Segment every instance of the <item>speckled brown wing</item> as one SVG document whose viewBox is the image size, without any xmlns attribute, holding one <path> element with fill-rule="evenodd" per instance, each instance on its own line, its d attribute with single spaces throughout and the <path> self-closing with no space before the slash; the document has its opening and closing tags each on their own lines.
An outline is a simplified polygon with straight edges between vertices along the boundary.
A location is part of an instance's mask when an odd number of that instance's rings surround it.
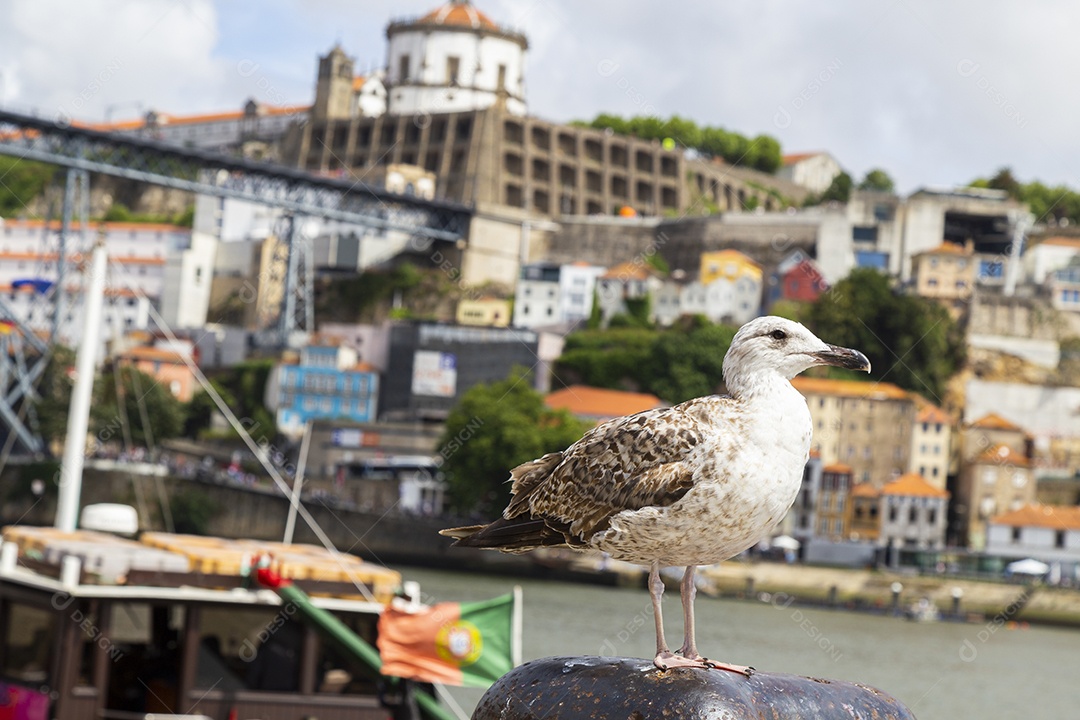
<svg viewBox="0 0 1080 720">
<path fill-rule="evenodd" d="M 503 515 L 508 520 L 523 516 L 549 519 L 583 540 L 607 527 L 611 517 L 624 510 L 672 505 L 694 486 L 694 472 L 687 461 L 695 448 L 702 442 L 703 431 L 698 420 L 684 411 L 684 405 L 647 411 L 607 422 L 595 428 L 562 453 L 553 453 L 513 469 L 513 498 Z"/>
</svg>

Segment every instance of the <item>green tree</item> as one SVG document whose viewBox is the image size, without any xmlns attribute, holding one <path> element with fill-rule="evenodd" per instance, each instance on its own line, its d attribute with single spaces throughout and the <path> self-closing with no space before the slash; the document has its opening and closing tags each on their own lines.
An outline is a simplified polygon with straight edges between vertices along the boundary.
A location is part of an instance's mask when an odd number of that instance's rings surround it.
<svg viewBox="0 0 1080 720">
<path fill-rule="evenodd" d="M 820 202 L 827 202 L 834 201 L 842 203 L 846 203 L 850 200 L 850 195 L 853 185 L 852 178 L 846 172 L 842 172 L 832 180 L 830 185 L 822 194 L 820 198 Z"/>
<path fill-rule="evenodd" d="M 891 382 L 905 389 L 927 395 L 936 402 L 940 402 L 948 379 L 963 365 L 965 346 L 961 329 L 940 304 L 921 297 L 894 292 L 887 276 L 873 269 L 857 268 L 823 295 L 811 306 L 807 315 L 808 325 L 826 342 L 854 348 L 864 352 L 871 361 L 873 379 Z M 859 379 L 865 376 L 831 368 L 829 373 Z"/>
<path fill-rule="evenodd" d="M 655 116 L 635 116 L 627 118 L 608 113 L 601 113 L 590 122 L 573 122 L 572 125 L 602 129 L 609 129 L 617 134 L 632 135 L 642 139 L 660 139 L 671 138 L 681 145 L 715 157 L 720 157 L 731 164 L 754 168 L 769 173 L 774 173 L 781 165 L 781 145 L 774 137 L 762 135 L 752 138 L 717 127 L 699 126 L 692 120 L 675 115 L 665 120 Z"/>
<path fill-rule="evenodd" d="M 638 378 L 645 380 L 644 387 L 657 396 L 671 403 L 676 403 L 715 393 L 722 384 L 722 362 L 735 333 L 735 328 L 721 325 L 713 325 L 702 319 L 689 319 L 682 328 L 662 333 L 656 339 L 645 363 L 640 369 Z"/>
<path fill-rule="evenodd" d="M 0 156 L 0 177 L 3 181 L 0 185 L 0 217 L 8 217 L 26 212 L 29 204 L 42 193 L 52 177 L 55 170 L 52 166 L 11 156 Z"/>
<path fill-rule="evenodd" d="M 515 376 L 495 383 L 476 385 L 466 392 L 448 416 L 445 430 L 440 442 L 451 504 L 458 512 L 493 517 L 508 503 L 510 469 L 550 452 L 564 449 L 581 437 L 589 426 L 565 412 L 547 408 L 542 396 L 530 387 L 528 376 L 515 371 Z"/>
<path fill-rule="evenodd" d="M 640 368 L 649 356 L 658 331 L 639 327 L 623 327 L 604 330 L 587 330 L 571 333 L 566 339 L 562 354 L 558 359 L 555 372 L 557 376 L 569 382 L 579 382 L 590 386 L 612 388 L 640 387 L 636 381 Z"/>
<path fill-rule="evenodd" d="M 1017 199 L 1021 199 L 1023 195 L 1023 187 L 1019 181 L 1014 177 L 1010 168 L 1006 167 L 1001 167 L 995 175 L 986 182 L 985 187 L 993 189 L 1005 190 L 1011 198 Z"/>
<path fill-rule="evenodd" d="M 65 346 L 53 346 L 37 388 L 39 399 L 35 406 L 41 435 L 47 446 L 60 446 L 66 435 L 68 412 L 73 384 L 72 375 L 75 364 L 75 352 Z"/>
<path fill-rule="evenodd" d="M 176 533 L 200 535 L 208 535 L 211 522 L 221 511 L 221 507 L 213 501 L 207 493 L 197 488 L 191 487 L 184 487 L 172 495 L 170 502 L 170 508 L 173 518 Z"/>
<path fill-rule="evenodd" d="M 265 388 L 276 361 L 271 359 L 259 359 L 244 362 L 218 372 L 210 379 L 210 383 L 240 421 L 242 425 L 257 442 L 273 440 L 277 436 L 275 416 L 264 404 Z M 193 397 L 187 422 L 184 427 L 184 436 L 196 439 L 209 433 L 211 418 L 217 407 L 208 393 L 200 391 Z M 225 432 L 229 439 L 238 439 L 236 432 L 231 428 Z"/>
<path fill-rule="evenodd" d="M 883 169 L 876 168 L 868 171 L 858 186 L 858 190 L 878 191 L 891 193 L 895 191 L 895 186 L 893 180 Z"/>
<path fill-rule="evenodd" d="M 187 406 L 175 398 L 160 381 L 130 366 L 124 366 L 114 370 L 109 370 L 98 377 L 95 383 L 93 403 L 91 409 L 91 427 L 96 436 L 103 440 L 121 440 L 123 436 L 123 423 L 127 421 L 132 440 L 136 445 L 147 447 L 164 439 L 178 436 L 183 431 Z M 113 372 L 119 373 L 119 383 L 114 376 Z"/>
</svg>

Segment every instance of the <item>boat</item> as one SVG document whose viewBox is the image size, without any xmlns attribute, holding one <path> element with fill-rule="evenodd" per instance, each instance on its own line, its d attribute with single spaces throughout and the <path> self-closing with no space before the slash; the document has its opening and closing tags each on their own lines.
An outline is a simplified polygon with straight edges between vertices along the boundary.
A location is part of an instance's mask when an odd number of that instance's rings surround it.
<svg viewBox="0 0 1080 720">
<path fill-rule="evenodd" d="M 379 615 L 401 585 L 399 573 L 321 547 L 144 532 L 137 541 L 94 530 L 63 531 L 19 526 L 5 528 L 0 553 L 0 706 L 27 720 L 138 719 L 176 715 L 217 718 L 294 719 L 298 717 L 384 719 L 388 711 L 379 698 L 379 676 L 358 669 L 356 658 L 325 642 L 315 626 L 302 622 L 296 606 L 252 581 L 252 570 L 268 563 L 311 596 L 313 605 L 331 613 L 360 638 L 373 640 Z"/>
</svg>

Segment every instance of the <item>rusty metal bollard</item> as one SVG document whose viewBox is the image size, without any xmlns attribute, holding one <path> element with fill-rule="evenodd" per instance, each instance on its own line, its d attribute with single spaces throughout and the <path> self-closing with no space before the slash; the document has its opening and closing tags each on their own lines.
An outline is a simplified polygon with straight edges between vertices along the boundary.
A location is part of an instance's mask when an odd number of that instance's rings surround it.
<svg viewBox="0 0 1080 720">
<path fill-rule="evenodd" d="M 747 677 L 726 671 L 683 668 L 661 671 L 646 659 L 585 656 L 546 658 L 523 664 L 501 678 L 485 693 L 472 716 L 473 720 L 552 720 L 685 718 L 720 720 L 766 719 L 771 720 L 826 720 L 859 717 L 881 720 L 913 720 L 914 715 L 896 699 L 871 687 L 856 683 L 763 672 Z"/>
</svg>

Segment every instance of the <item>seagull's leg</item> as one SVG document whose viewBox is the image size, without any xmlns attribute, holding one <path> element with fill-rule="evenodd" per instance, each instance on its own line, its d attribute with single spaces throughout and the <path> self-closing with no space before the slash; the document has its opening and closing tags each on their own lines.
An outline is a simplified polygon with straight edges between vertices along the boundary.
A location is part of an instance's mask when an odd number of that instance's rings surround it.
<svg viewBox="0 0 1080 720">
<path fill-rule="evenodd" d="M 687 566 L 682 579 L 680 587 L 684 624 L 684 642 L 682 647 L 678 652 L 688 659 L 699 659 L 700 656 L 696 648 L 695 635 L 694 604 L 696 596 L 696 586 L 694 580 L 696 566 Z"/>
<path fill-rule="evenodd" d="M 661 669 L 666 669 L 667 665 L 663 664 L 661 660 L 667 660 L 675 657 L 668 648 L 664 634 L 661 602 L 664 589 L 664 583 L 660 576 L 660 568 L 659 561 L 654 561 L 651 567 L 648 580 L 650 594 L 652 600 L 656 633 L 656 655 L 654 659 L 654 664 Z"/>
<path fill-rule="evenodd" d="M 695 580 L 696 566 L 687 566 L 680 586 L 684 624 L 684 642 L 682 647 L 678 652 L 682 654 L 684 660 L 694 667 L 706 667 L 720 669 L 750 676 L 754 670 L 750 667 L 715 662 L 701 656 L 697 650 L 695 635 L 694 603 L 696 596 L 696 587 Z"/>
</svg>

